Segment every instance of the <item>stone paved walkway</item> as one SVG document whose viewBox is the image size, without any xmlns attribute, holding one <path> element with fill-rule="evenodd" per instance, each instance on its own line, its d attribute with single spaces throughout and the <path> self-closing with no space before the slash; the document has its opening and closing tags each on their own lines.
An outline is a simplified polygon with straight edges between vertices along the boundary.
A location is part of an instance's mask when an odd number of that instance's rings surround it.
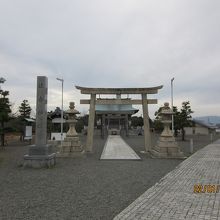
<svg viewBox="0 0 220 220">
<path fill-rule="evenodd" d="M 163 220 L 178 219 L 210 219 L 214 220 L 220 219 L 220 140 L 219 140 L 212 144 L 211 144 L 200 150 L 184 161 L 174 170 L 169 173 L 156 184 L 148 190 L 130 205 L 114 218 L 114 220 L 125 219 L 132 220 L 136 219 L 147 220 L 154 220 L 159 219 Z"/>
<path fill-rule="evenodd" d="M 118 135 L 109 135 L 104 147 L 100 160 L 109 159 L 118 159 L 122 160 L 126 159 L 133 160 L 139 160 L 141 159 L 127 143 Z"/>
</svg>

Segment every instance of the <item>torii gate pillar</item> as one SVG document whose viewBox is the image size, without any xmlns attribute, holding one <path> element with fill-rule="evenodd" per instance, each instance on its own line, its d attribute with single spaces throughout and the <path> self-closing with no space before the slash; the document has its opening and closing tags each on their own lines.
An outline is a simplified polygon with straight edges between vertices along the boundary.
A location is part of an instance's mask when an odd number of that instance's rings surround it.
<svg viewBox="0 0 220 220">
<path fill-rule="evenodd" d="M 149 122 L 148 105 L 147 94 L 142 94 L 142 104 L 143 112 L 144 128 L 144 139 L 145 151 L 148 152 L 151 150 L 151 140 L 150 127 Z"/>
<path fill-rule="evenodd" d="M 87 134 L 86 151 L 88 152 L 92 152 L 93 144 L 94 127 L 95 115 L 95 106 L 96 94 L 91 94 L 90 104 L 89 115 L 88 127 Z"/>
</svg>

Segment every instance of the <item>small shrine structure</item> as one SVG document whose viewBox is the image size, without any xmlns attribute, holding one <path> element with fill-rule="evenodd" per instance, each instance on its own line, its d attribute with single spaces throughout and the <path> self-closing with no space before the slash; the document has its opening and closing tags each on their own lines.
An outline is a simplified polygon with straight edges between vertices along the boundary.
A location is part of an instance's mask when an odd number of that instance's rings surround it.
<svg viewBox="0 0 220 220">
<path fill-rule="evenodd" d="M 66 121 L 65 114 L 66 114 L 64 111 L 63 121 L 61 118 L 61 109 L 58 107 L 56 107 L 55 111 L 49 113 L 49 117 L 48 118 L 50 121 L 50 129 L 51 133 L 50 136 L 51 140 L 61 141 L 61 123 L 63 123 L 63 130 L 66 130 Z M 63 138 L 67 137 L 66 136 L 66 132 L 63 132 Z"/>
<path fill-rule="evenodd" d="M 117 134 L 115 135 L 120 135 L 124 131 L 127 137 L 129 134 L 129 122 L 131 118 L 131 116 L 139 111 L 139 110 L 135 108 L 130 104 L 126 105 L 115 104 L 111 105 L 97 104 L 95 106 L 95 112 L 97 119 L 100 123 L 101 131 L 101 136 L 104 138 L 107 134 L 112 135 Z M 121 95 L 117 95 L 116 100 L 121 99 Z M 128 97 L 127 100 L 131 100 Z"/>
</svg>

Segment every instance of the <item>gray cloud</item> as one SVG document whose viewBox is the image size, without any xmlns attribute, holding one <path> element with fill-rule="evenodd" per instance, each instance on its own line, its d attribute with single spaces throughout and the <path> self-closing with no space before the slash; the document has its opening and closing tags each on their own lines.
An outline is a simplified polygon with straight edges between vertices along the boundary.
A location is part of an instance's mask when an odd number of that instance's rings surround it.
<svg viewBox="0 0 220 220">
<path fill-rule="evenodd" d="M 219 88 L 218 83 L 220 81 L 219 70 L 220 45 L 218 43 L 220 36 L 220 2 L 216 0 L 209 1 L 205 0 L 186 1 L 174 0 L 165 1 L 161 0 L 155 1 L 116 0 L 108 1 L 95 0 L 69 1 L 47 0 L 43 2 L 32 0 L 15 1 L 9 0 L 0 0 L 0 74 L 8 79 L 4 86 L 10 90 L 10 99 L 18 104 L 23 99 L 29 99 L 35 106 L 35 87 L 37 75 L 47 75 L 49 79 L 50 93 L 50 109 L 60 104 L 59 98 L 60 84 L 55 80 L 57 76 L 65 78 L 65 90 L 66 104 L 73 99 L 84 112 L 86 107 L 79 105 L 79 99 L 83 97 L 74 88 L 75 84 L 86 86 L 103 87 L 136 87 L 164 85 L 164 87 L 157 96 L 159 100 L 159 105 L 170 99 L 170 80 L 174 75 L 175 79 L 174 83 L 175 101 L 180 106 L 181 101 L 190 100 L 195 110 L 195 115 L 219 115 L 218 109 L 220 108 L 218 101 Z M 150 106 L 151 115 L 159 106 Z"/>
</svg>

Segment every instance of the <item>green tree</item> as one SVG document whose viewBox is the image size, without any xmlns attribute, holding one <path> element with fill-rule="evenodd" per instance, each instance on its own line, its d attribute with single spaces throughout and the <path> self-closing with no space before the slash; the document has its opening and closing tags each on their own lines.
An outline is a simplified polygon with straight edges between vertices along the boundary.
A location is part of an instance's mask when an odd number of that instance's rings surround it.
<svg viewBox="0 0 220 220">
<path fill-rule="evenodd" d="M 9 95 L 9 91 L 3 91 L 1 88 L 0 91 L 0 122 L 1 126 L 0 130 L 1 136 L 1 145 L 4 146 L 5 144 L 5 122 L 8 122 L 10 118 L 10 114 L 11 112 L 9 100 L 8 95 Z M 4 83 L 5 81 L 6 80 L 1 80 L 4 78 L 0 78 L 0 83 Z"/>
<path fill-rule="evenodd" d="M 177 133 L 177 130 L 181 130 L 182 138 L 183 142 L 185 139 L 185 132 L 184 127 L 192 126 L 191 125 L 191 120 L 192 116 L 190 115 L 194 112 L 191 109 L 190 102 L 188 101 L 186 101 L 182 103 L 182 107 L 180 111 L 175 107 L 173 110 L 174 110 L 174 125 L 175 133 Z"/>
<path fill-rule="evenodd" d="M 23 100 L 20 106 L 19 107 L 19 112 L 21 117 L 24 118 L 30 118 L 31 110 L 32 110 L 28 102 L 28 100 Z"/>
<path fill-rule="evenodd" d="M 162 107 L 161 107 L 157 110 L 159 111 L 156 111 L 154 115 L 155 115 L 155 119 L 157 120 L 161 120 L 160 112 L 162 111 Z"/>
<path fill-rule="evenodd" d="M 163 132 L 162 131 L 164 127 L 162 121 L 161 123 L 161 118 L 160 113 L 162 109 L 162 107 L 161 107 L 157 110 L 159 111 L 156 111 L 154 115 L 155 115 L 155 119 L 153 123 L 153 124 L 155 131 L 159 132 Z"/>
<path fill-rule="evenodd" d="M 131 118 L 131 126 L 135 127 L 139 126 L 142 127 L 144 122 L 143 121 L 143 117 L 139 116 L 141 117 L 134 116 L 132 117 Z"/>
<path fill-rule="evenodd" d="M 87 115 L 82 116 L 81 118 L 83 121 L 84 126 L 88 126 L 89 115 L 85 114 Z"/>
<path fill-rule="evenodd" d="M 80 117 L 80 119 L 79 117 L 75 126 L 76 131 L 77 133 L 81 133 L 84 127 L 84 122 L 82 117 Z"/>
</svg>

